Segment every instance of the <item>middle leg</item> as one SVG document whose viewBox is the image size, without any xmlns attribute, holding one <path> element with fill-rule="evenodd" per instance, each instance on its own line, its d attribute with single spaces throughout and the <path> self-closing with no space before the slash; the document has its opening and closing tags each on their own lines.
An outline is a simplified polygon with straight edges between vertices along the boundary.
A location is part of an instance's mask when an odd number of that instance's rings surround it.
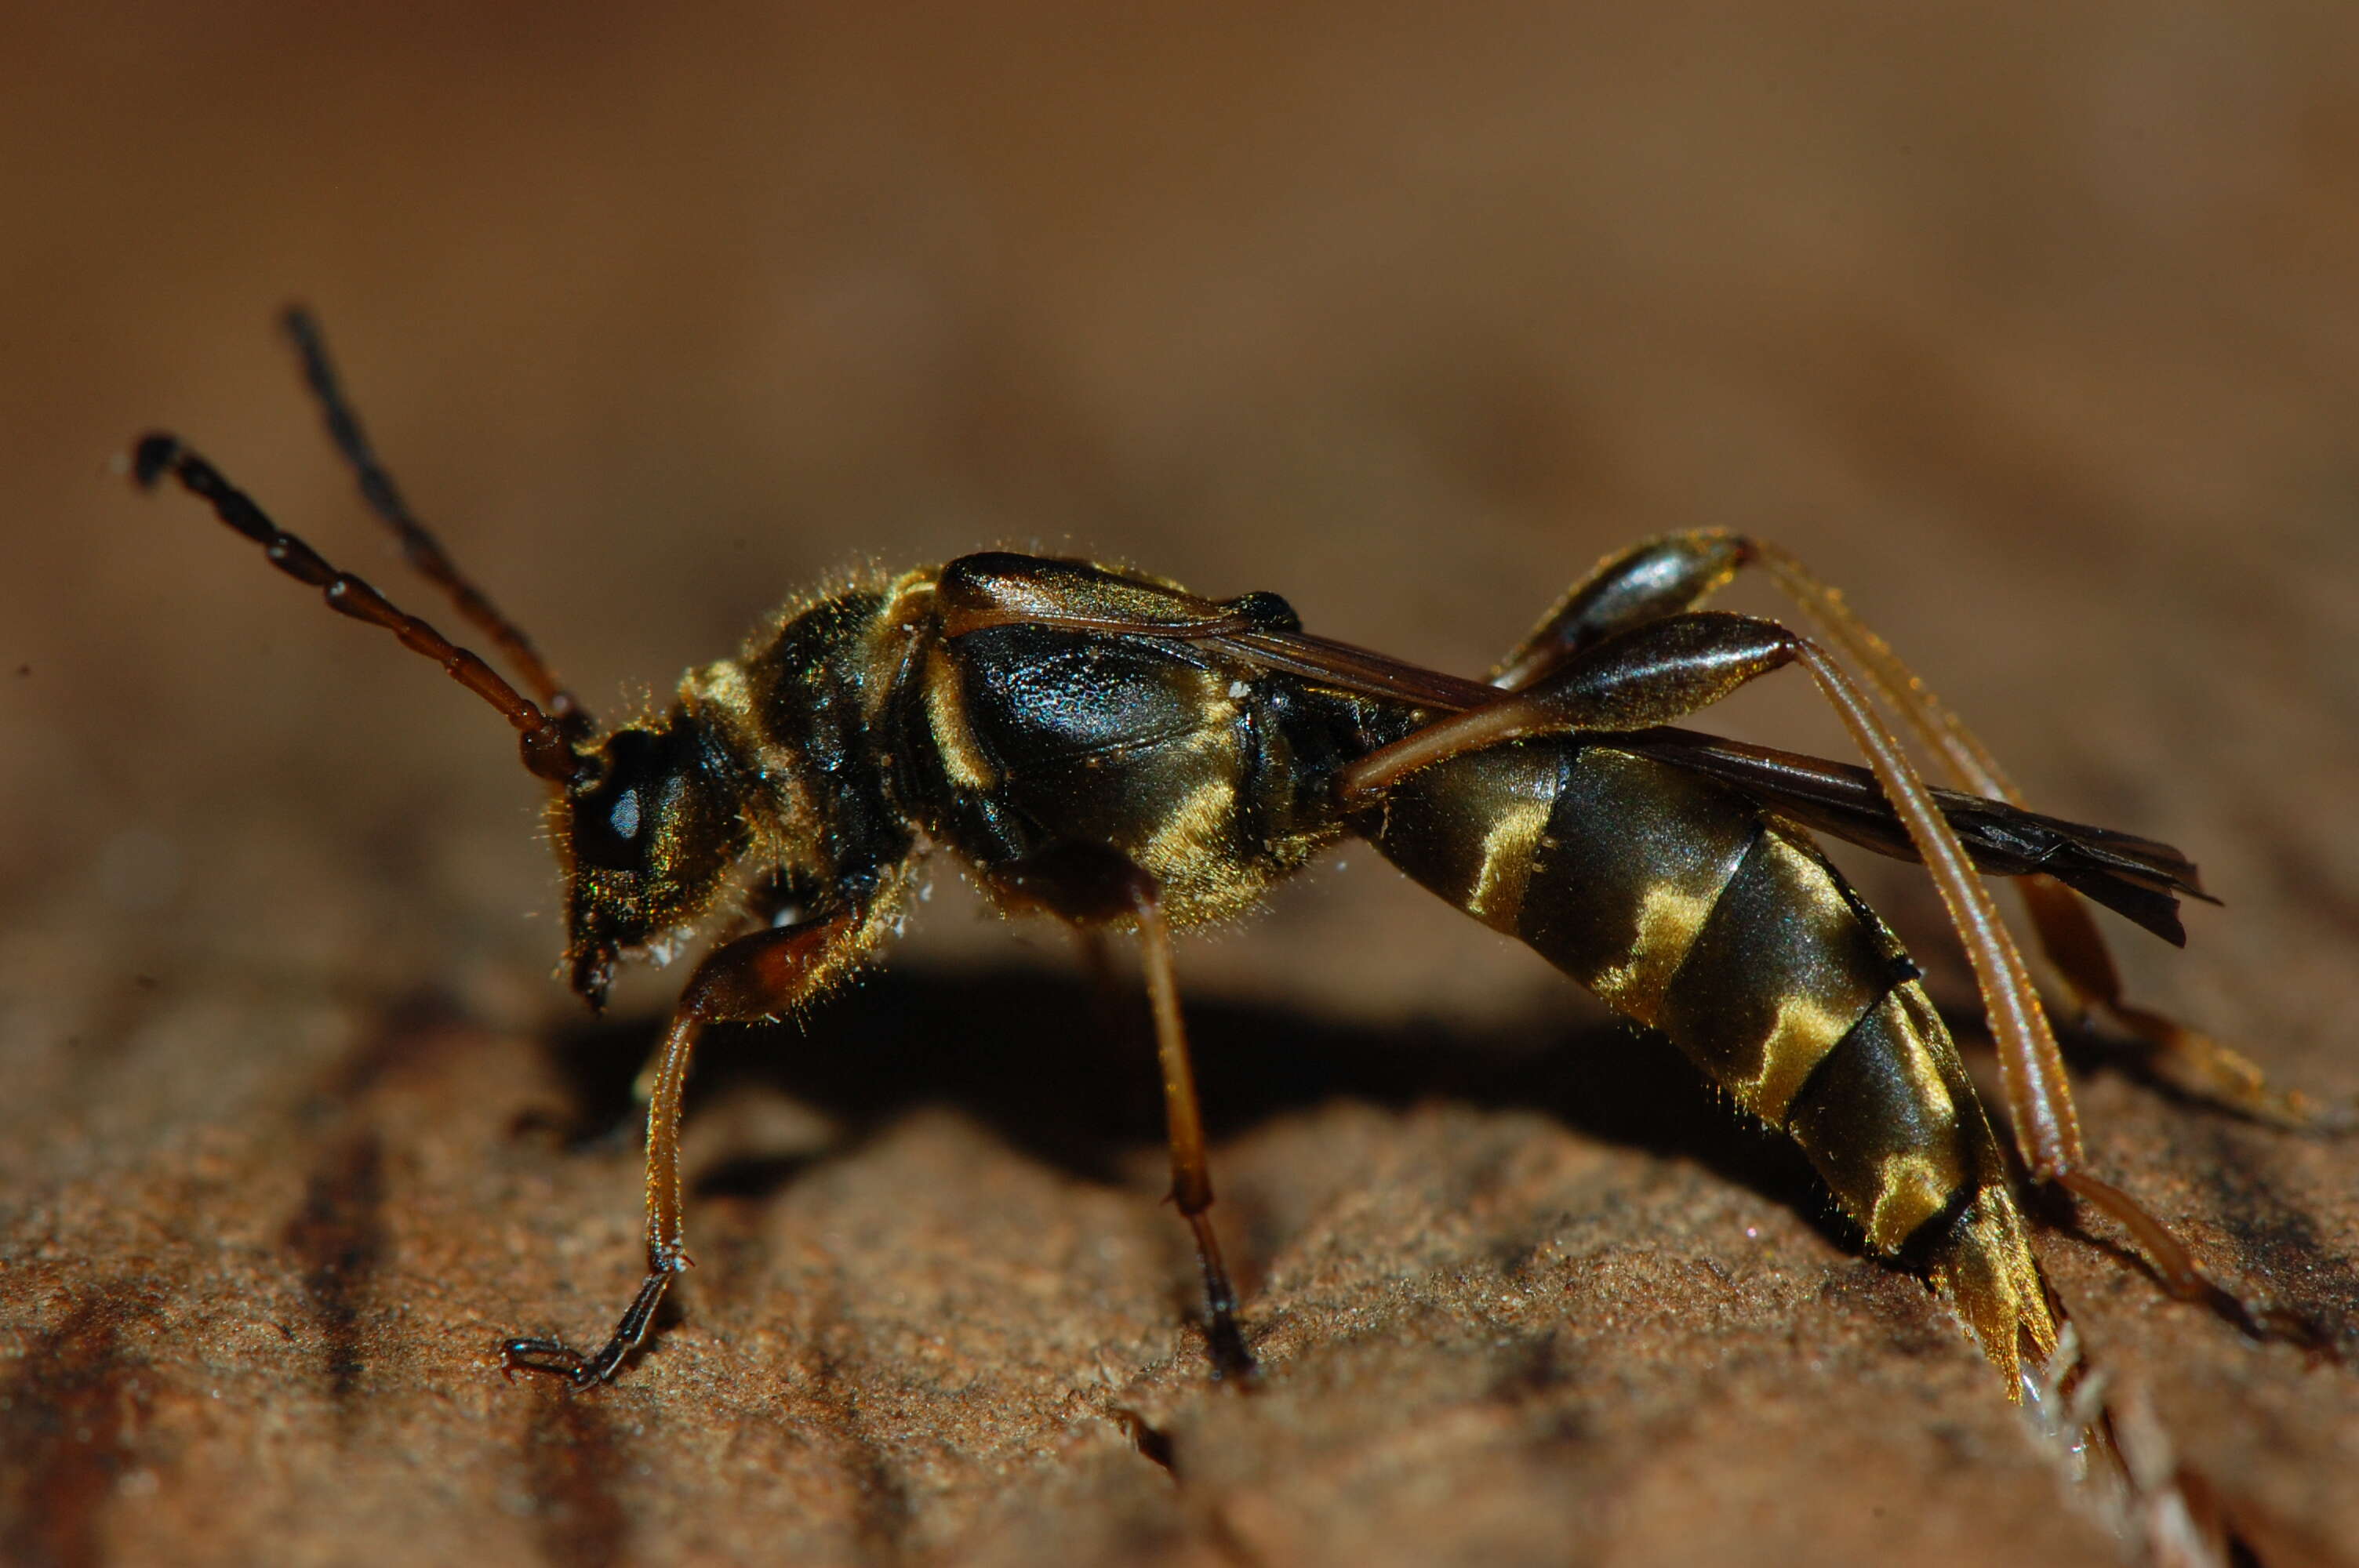
<svg viewBox="0 0 2359 1568">
<path fill-rule="evenodd" d="M 1136 927 L 1154 1022 L 1165 1103 L 1172 1175 L 1170 1199 L 1191 1230 L 1204 1291 L 1208 1349 L 1216 1380 L 1252 1381 L 1258 1369 L 1239 1325 L 1237 1295 L 1209 1215 L 1213 1197 L 1205 1135 L 1180 1002 L 1168 924 L 1162 913 L 1159 885 L 1152 875 L 1114 850 L 1092 844 L 1069 843 L 994 870 L 992 880 L 1016 902 L 1032 904 L 1087 930 L 1127 918 Z"/>
</svg>

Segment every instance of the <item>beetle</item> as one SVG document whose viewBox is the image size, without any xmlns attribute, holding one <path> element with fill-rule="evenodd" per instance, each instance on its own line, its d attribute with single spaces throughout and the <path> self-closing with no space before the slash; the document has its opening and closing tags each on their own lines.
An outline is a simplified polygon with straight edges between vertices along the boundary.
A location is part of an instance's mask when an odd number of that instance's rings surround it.
<svg viewBox="0 0 2359 1568">
<path fill-rule="evenodd" d="M 861 581 L 781 610 L 734 656 L 689 671 L 668 708 L 603 730 L 409 510 L 351 411 L 312 319 L 293 309 L 284 321 L 334 441 L 411 561 L 507 661 L 518 685 L 289 533 L 176 436 L 143 437 L 128 465 L 140 487 L 176 482 L 339 612 L 388 631 L 501 713 L 549 796 L 546 820 L 566 880 L 567 979 L 594 1011 L 621 960 L 658 957 L 722 928 L 688 979 L 658 1049 L 648 1108 L 647 1275 L 610 1336 L 593 1352 L 540 1336 L 504 1339 L 499 1365 L 594 1387 L 623 1370 L 686 1258 L 679 1151 L 682 1094 L 697 1038 L 711 1023 L 785 1017 L 875 958 L 916 896 L 929 851 L 955 855 L 997 907 L 1136 936 L 1156 1027 L 1177 1209 L 1194 1235 L 1214 1378 L 1256 1375 L 1236 1293 L 1208 1216 L 1214 1196 L 1169 945 L 1172 931 L 1237 915 L 1338 839 L 1356 836 L 1452 905 L 1525 943 L 1625 1016 L 1666 1037 L 1744 1109 L 1794 1140 L 1872 1250 L 1920 1271 L 1958 1314 L 2011 1396 L 2073 1373 L 2061 1308 L 2040 1271 L 2007 1162 L 1951 1038 L 1902 946 L 1817 846 L 1821 833 L 1925 865 L 1965 946 L 1992 1025 L 2014 1140 L 2034 1181 L 2058 1183 L 2125 1225 L 2171 1289 L 2223 1298 L 2185 1246 L 2131 1197 L 2090 1171 L 2053 1032 L 1982 876 L 2020 879 L 2041 947 L 2077 1000 L 2221 1099 L 2277 1120 L 2312 1120 L 2315 1105 L 2272 1090 L 2227 1047 L 2128 1002 L 2082 897 L 2178 944 L 2180 896 L 2204 897 L 2193 865 L 2168 844 L 2032 813 L 1988 752 L 1826 584 L 1774 543 L 1714 530 L 1650 539 L 1600 562 L 1483 681 L 1456 677 L 1310 633 L 1275 593 L 1213 600 L 1127 568 L 995 551 Z M 1675 722 L 1788 665 L 1810 675 L 1867 759 L 1865 768 L 1702 735 Z M 1703 604 L 1743 570 L 1762 571 L 1801 608 L 1820 635 Z M 1962 788 L 1928 785 L 1870 698 L 1873 689 Z"/>
</svg>

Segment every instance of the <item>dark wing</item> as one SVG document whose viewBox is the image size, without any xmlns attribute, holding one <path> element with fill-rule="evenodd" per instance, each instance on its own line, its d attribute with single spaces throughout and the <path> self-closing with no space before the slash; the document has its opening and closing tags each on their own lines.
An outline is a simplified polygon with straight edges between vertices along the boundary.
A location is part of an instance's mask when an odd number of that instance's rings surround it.
<svg viewBox="0 0 2359 1568">
<path fill-rule="evenodd" d="M 2185 945 L 2176 898 L 2182 895 L 2216 903 L 2201 887 L 2195 865 L 2168 843 L 2039 815 L 1992 799 L 1934 787 L 1930 795 L 1979 870 L 1995 875 L 2047 874 L 2177 946 Z M 1612 736 L 1611 744 L 1714 777 L 1803 825 L 1898 860 L 1917 860 L 1917 851 L 1868 769 L 1670 728 Z"/>
<path fill-rule="evenodd" d="M 2176 902 L 2182 895 L 2216 903 L 2201 890 L 2194 864 L 2170 845 L 2113 830 L 2049 817 L 1991 799 L 1936 787 L 1932 797 L 1978 869 L 1993 876 L 2049 875 L 2176 946 L 2186 942 Z M 1596 736 L 1592 739 L 1713 777 L 1807 827 L 1896 859 L 1919 860 L 1914 846 L 1869 769 L 1667 727 Z M 1254 628 L 1197 633 L 1191 639 L 1214 643 L 1261 665 L 1342 688 L 1442 711 L 1462 711 L 1502 697 L 1498 688 L 1425 669 L 1359 648 L 1290 630 Z"/>
</svg>

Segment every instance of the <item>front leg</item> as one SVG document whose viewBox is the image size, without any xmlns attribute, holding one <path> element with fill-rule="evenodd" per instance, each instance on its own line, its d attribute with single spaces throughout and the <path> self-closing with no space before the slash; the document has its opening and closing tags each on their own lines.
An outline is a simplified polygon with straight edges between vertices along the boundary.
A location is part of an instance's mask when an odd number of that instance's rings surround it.
<svg viewBox="0 0 2359 1568">
<path fill-rule="evenodd" d="M 661 1044 L 649 1103 L 647 1140 L 647 1274 L 603 1348 L 589 1356 L 555 1338 L 526 1336 L 504 1339 L 498 1350 L 501 1371 L 511 1377 L 518 1369 L 557 1375 L 582 1389 L 613 1379 L 633 1350 L 644 1340 L 674 1276 L 691 1263 L 685 1251 L 679 1138 L 685 1084 L 695 1043 L 709 1022 L 774 1020 L 818 992 L 864 950 L 870 923 L 865 911 L 854 910 L 827 918 L 770 929 L 725 944 L 702 958 L 677 1005 Z"/>
</svg>

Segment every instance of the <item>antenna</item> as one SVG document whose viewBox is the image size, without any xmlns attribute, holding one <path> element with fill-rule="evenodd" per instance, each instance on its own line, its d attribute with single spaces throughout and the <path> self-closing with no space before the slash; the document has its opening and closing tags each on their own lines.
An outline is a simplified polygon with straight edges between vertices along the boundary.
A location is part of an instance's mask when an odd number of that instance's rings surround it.
<svg viewBox="0 0 2359 1568">
<path fill-rule="evenodd" d="M 498 710 L 518 730 L 524 764 L 537 776 L 561 785 L 587 775 L 592 765 L 573 746 L 563 723 L 517 691 L 475 653 L 454 644 L 427 622 L 398 609 L 364 580 L 335 568 L 301 539 L 279 528 L 249 496 L 228 482 L 212 464 L 168 434 L 156 433 L 140 438 L 131 459 L 131 477 L 142 490 L 151 490 L 167 475 L 211 506 L 221 522 L 262 546 L 271 564 L 297 580 L 319 588 L 331 610 L 391 632 L 406 647 L 439 663 L 449 676 Z"/>
<path fill-rule="evenodd" d="M 409 565 L 449 593 L 458 611 L 492 641 L 571 743 L 583 740 L 595 727 L 590 716 L 562 686 L 529 638 L 460 571 L 432 533 L 416 518 L 376 455 L 344 394 L 316 319 L 302 306 L 290 306 L 282 313 L 281 325 L 298 353 L 306 384 L 319 405 L 331 438 L 353 470 L 364 502 L 397 536 Z"/>
</svg>

